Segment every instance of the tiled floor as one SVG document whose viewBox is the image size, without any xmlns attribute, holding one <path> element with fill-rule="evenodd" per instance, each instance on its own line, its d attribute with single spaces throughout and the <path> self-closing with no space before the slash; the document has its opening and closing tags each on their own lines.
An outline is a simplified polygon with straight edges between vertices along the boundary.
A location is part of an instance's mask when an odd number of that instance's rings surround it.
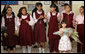
<svg viewBox="0 0 85 54">
<path fill-rule="evenodd" d="M 73 45 L 72 43 L 73 46 L 72 53 L 77 53 L 77 45 L 73 40 Z M 20 46 L 16 46 L 16 53 L 22 53 L 21 47 Z M 32 53 L 38 53 L 38 48 L 32 48 Z M 3 47 L 1 45 L 1 53 L 7 53 L 7 51 L 3 50 Z M 49 53 L 49 49 L 47 45 L 45 48 L 45 52 L 48 53 Z M 13 53 L 12 50 L 11 53 Z M 52 52 L 55 53 L 57 52 Z M 26 51 L 27 53 L 27 50 Z"/>
</svg>

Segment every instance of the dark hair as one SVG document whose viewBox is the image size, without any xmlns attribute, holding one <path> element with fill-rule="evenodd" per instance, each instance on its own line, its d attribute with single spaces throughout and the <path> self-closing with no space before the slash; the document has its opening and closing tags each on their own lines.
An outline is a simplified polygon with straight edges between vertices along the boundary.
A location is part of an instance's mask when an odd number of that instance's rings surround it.
<svg viewBox="0 0 85 54">
<path fill-rule="evenodd" d="M 59 12 L 59 9 L 57 5 L 56 6 L 56 12 Z M 52 1 L 51 4 L 55 4 L 53 3 L 58 1 Z"/>
<path fill-rule="evenodd" d="M 36 7 L 40 5 L 43 6 L 42 3 L 38 2 L 36 3 Z"/>
<path fill-rule="evenodd" d="M 67 24 L 65 20 L 62 20 L 61 25 L 60 23 L 60 28 L 62 28 L 62 24 Z"/>
<path fill-rule="evenodd" d="M 7 7 L 6 12 L 8 9 L 9 8 L 13 9 L 10 7 L 11 6 Z"/>
<path fill-rule="evenodd" d="M 32 11 L 32 16 L 33 18 L 33 13 L 38 10 L 37 9 L 36 6 Z"/>
<path fill-rule="evenodd" d="M 13 11 L 12 12 L 11 14 L 15 17 L 15 15 Z M 10 7 L 12 9 L 10 6 L 6 8 L 6 11 L 7 11 Z M 8 12 L 6 12 L 5 16 L 7 13 Z"/>
<path fill-rule="evenodd" d="M 37 6 L 41 5 L 42 6 L 43 6 L 42 3 L 38 2 L 39 3 L 36 3 L 35 7 L 32 11 L 32 16 L 33 18 L 33 13 L 37 11 Z M 43 10 L 43 9 L 42 8 L 42 10 Z"/>
<path fill-rule="evenodd" d="M 65 6 L 69 6 L 70 8 L 70 12 L 72 10 L 71 5 L 67 4 L 69 5 L 65 5 Z"/>
<path fill-rule="evenodd" d="M 84 6 L 79 7 L 82 8 L 84 9 Z"/>
<path fill-rule="evenodd" d="M 27 12 L 27 10 L 26 7 L 21 7 L 18 12 L 17 16 L 21 18 L 23 8 L 24 10 L 25 8 L 26 12 Z M 26 13 L 27 14 L 29 13 Z"/>
<path fill-rule="evenodd" d="M 68 3 L 65 3 L 61 6 L 65 6 L 69 4 Z"/>
<path fill-rule="evenodd" d="M 51 7 L 56 8 L 56 12 L 59 12 L 58 6 L 54 5 L 56 4 L 51 4 L 50 7 L 51 9 Z"/>
<path fill-rule="evenodd" d="M 2 11 L 1 16 L 4 17 L 2 16 L 6 15 L 6 9 L 7 9 L 6 5 L 5 5 Z"/>
<path fill-rule="evenodd" d="M 51 9 L 51 7 L 56 8 L 56 5 L 55 4 L 51 4 L 50 7 Z"/>
</svg>

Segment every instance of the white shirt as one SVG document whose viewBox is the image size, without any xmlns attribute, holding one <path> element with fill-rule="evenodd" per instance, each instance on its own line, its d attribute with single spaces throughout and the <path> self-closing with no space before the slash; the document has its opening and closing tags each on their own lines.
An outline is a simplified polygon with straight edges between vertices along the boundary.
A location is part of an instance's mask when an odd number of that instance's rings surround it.
<svg viewBox="0 0 85 54">
<path fill-rule="evenodd" d="M 1 27 L 5 27 L 5 20 L 3 16 L 2 18 Z M 17 26 L 18 22 L 17 23 L 17 18 L 15 18 L 15 30 L 17 30 Z M 12 14 L 11 16 L 8 16 L 6 15 L 7 18 L 12 18 Z"/>
<path fill-rule="evenodd" d="M 35 23 L 39 20 L 37 19 L 36 16 L 34 11 L 33 16 Z M 37 9 L 37 13 L 40 14 L 42 14 L 42 10 L 40 13 Z M 44 19 L 44 22 L 46 22 L 46 19 Z"/>
<path fill-rule="evenodd" d="M 30 21 L 27 23 L 32 26 L 33 26 L 35 22 L 34 21 L 34 20 L 30 14 Z M 27 14 L 26 16 L 22 15 L 21 17 L 22 19 L 26 19 L 27 18 Z"/>
<path fill-rule="evenodd" d="M 47 14 L 48 22 L 49 22 L 51 15 L 49 11 Z M 60 20 L 59 16 L 60 16 L 59 12 L 57 15 L 58 21 Z M 52 13 L 52 15 L 56 15 L 56 13 Z"/>
<path fill-rule="evenodd" d="M 84 15 L 83 17 L 80 13 L 76 18 L 77 24 L 84 24 Z"/>
</svg>

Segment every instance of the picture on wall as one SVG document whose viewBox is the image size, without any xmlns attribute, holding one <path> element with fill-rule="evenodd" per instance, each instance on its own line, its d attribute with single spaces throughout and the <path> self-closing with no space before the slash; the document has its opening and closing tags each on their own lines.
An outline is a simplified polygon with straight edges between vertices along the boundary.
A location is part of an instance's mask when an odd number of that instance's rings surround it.
<svg viewBox="0 0 85 54">
<path fill-rule="evenodd" d="M 8 5 L 6 4 L 13 5 L 18 5 L 18 1 L 1 1 L 1 5 Z"/>
<path fill-rule="evenodd" d="M 51 3 L 51 1 L 44 1 L 45 6 L 46 5 L 50 5 Z"/>
</svg>

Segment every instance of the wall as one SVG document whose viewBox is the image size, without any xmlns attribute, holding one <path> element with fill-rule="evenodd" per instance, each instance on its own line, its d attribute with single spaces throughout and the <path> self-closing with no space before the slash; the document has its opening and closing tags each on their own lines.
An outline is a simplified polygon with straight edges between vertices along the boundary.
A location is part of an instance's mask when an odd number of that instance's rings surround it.
<svg viewBox="0 0 85 54">
<path fill-rule="evenodd" d="M 23 5 L 23 1 L 18 1 L 18 5 L 9 5 L 11 6 L 14 13 L 17 13 L 14 15 L 17 15 L 18 11 L 21 7 L 26 7 L 27 9 L 27 5 Z M 43 10 L 46 12 L 48 12 L 50 10 L 49 6 L 51 5 L 43 5 Z M 3 10 L 4 6 L 5 5 L 1 5 L 1 12 Z M 31 11 L 29 11 L 27 12 L 31 14 Z M 43 0 L 42 3 L 43 4 Z"/>
<path fill-rule="evenodd" d="M 79 7 L 82 5 L 84 5 L 84 1 L 72 1 L 72 9 L 76 16 L 77 14 L 78 16 L 79 11 Z M 21 8 L 19 7 L 23 7 L 23 6 L 27 8 L 27 5 L 23 5 L 23 1 L 19 1 L 18 3 L 20 4 L 16 5 L 10 5 L 15 13 L 16 16 L 18 12 L 18 10 Z M 50 5 L 43 5 L 43 8 L 46 13 L 49 11 L 50 11 Z M 1 12 L 3 9 L 4 5 L 1 5 Z M 44 1 L 41 1 L 42 4 L 44 4 Z M 31 15 L 31 11 L 27 11 L 30 13 Z"/>
<path fill-rule="evenodd" d="M 83 5 L 84 7 L 84 1 L 72 1 L 72 9 L 76 16 L 77 15 L 79 14 L 79 8 Z"/>
</svg>

